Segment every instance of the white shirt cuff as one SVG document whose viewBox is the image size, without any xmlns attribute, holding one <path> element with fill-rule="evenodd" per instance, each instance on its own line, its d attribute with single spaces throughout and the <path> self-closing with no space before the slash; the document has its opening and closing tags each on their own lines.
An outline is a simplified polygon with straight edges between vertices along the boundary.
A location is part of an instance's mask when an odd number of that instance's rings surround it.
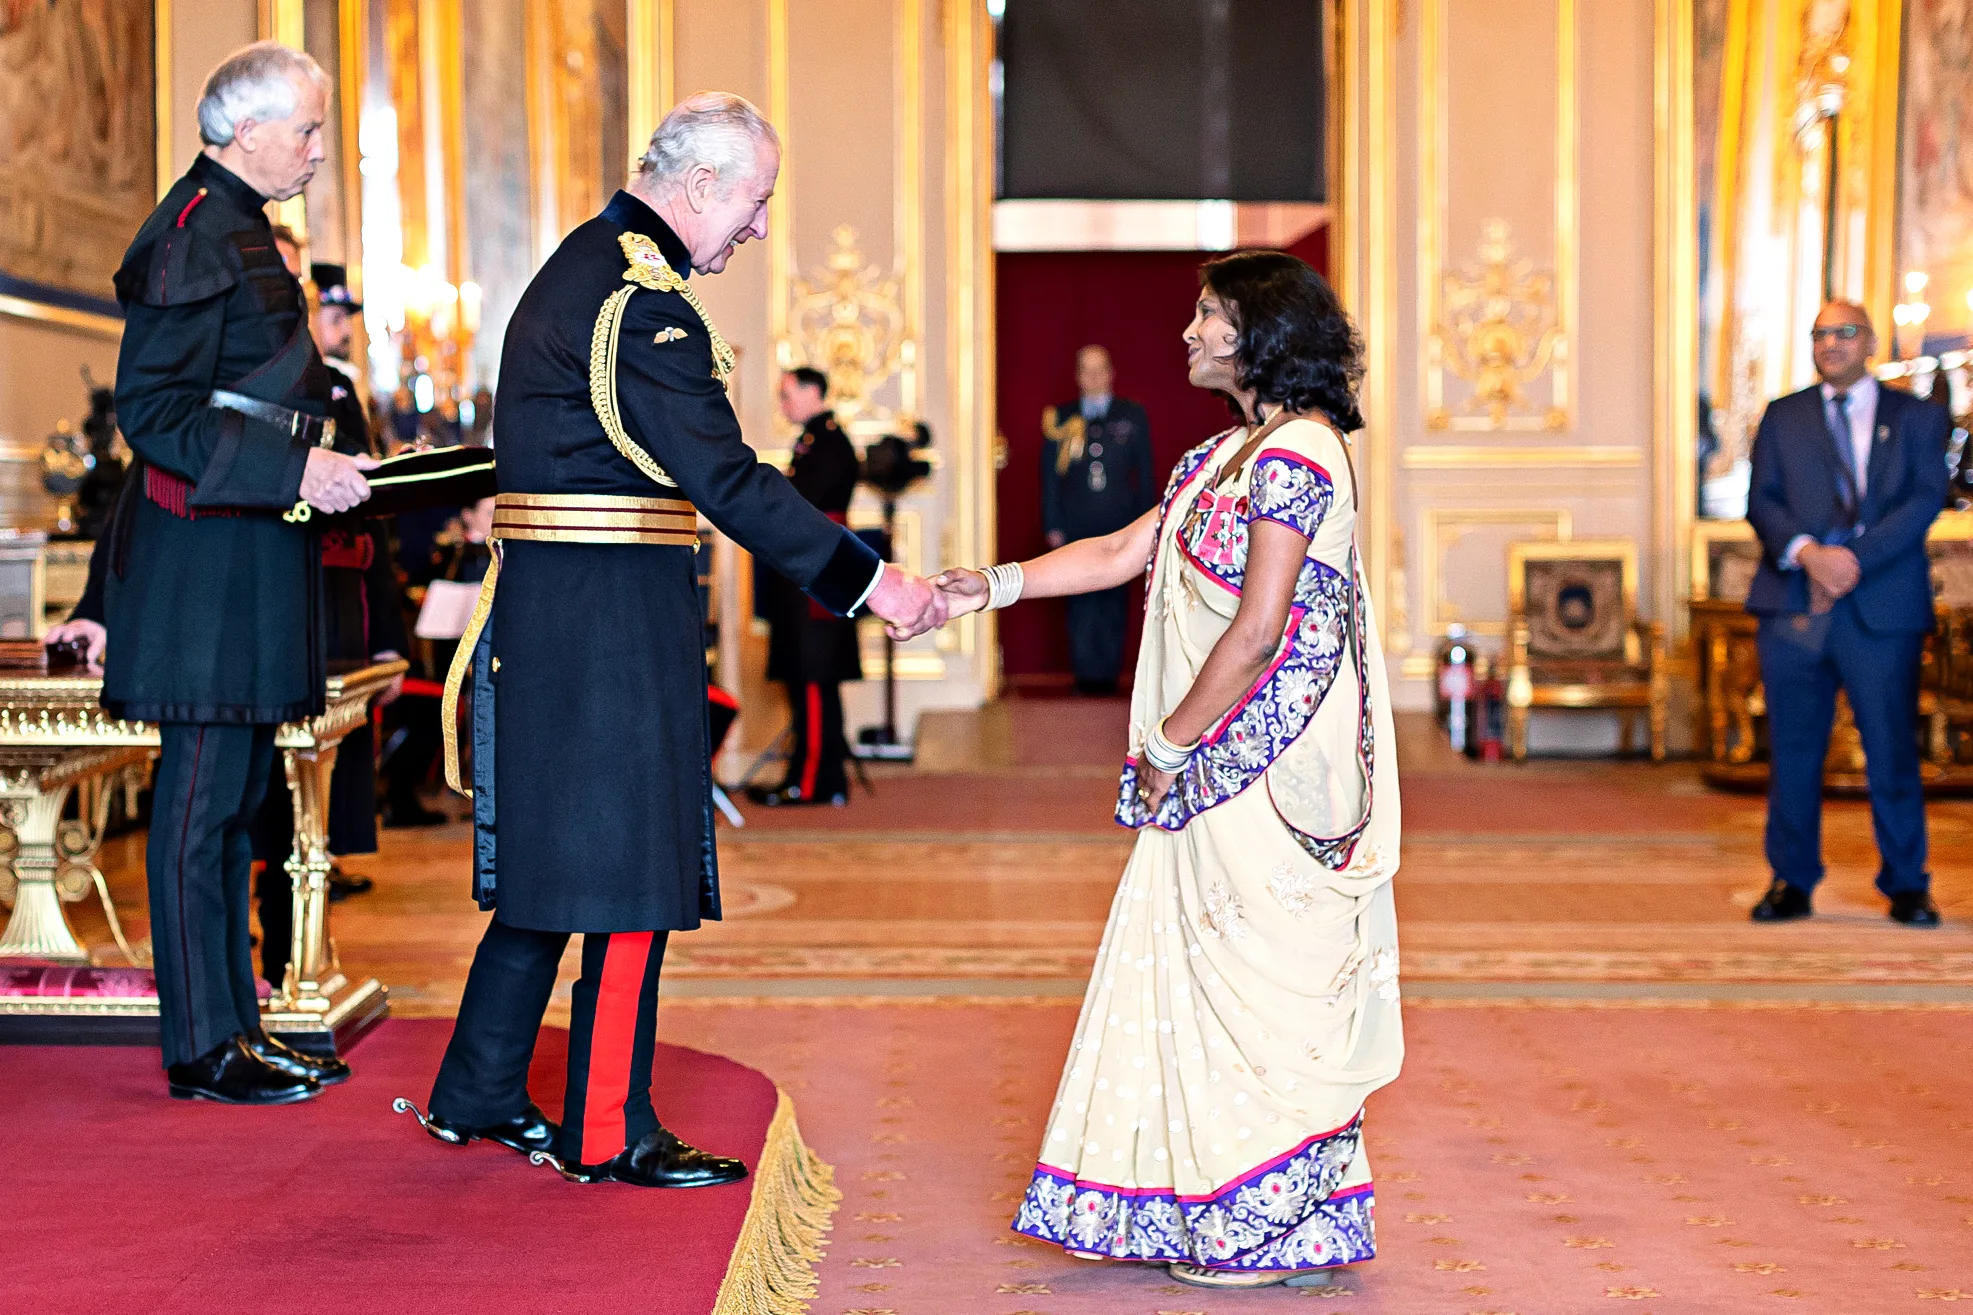
<svg viewBox="0 0 1973 1315">
<path fill-rule="evenodd" d="M 1803 548 L 1816 542 L 1812 535 L 1799 534 L 1787 544 L 1781 558 L 1781 564 L 1784 569 L 1791 570 L 1800 569 L 1798 557 Z"/>
<path fill-rule="evenodd" d="M 886 563 L 880 562 L 876 572 L 871 580 L 852 606 L 849 614 L 853 616 L 859 613 L 870 596 L 875 590 L 883 577 Z"/>
</svg>

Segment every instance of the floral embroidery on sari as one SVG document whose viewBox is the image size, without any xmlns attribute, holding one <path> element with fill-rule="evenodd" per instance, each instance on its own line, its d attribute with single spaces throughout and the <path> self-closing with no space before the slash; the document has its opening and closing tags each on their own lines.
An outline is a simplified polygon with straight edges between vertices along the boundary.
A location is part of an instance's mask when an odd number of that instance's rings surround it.
<svg viewBox="0 0 1973 1315">
<path fill-rule="evenodd" d="M 1045 1164 L 1038 1165 L 1013 1225 L 1014 1231 L 1078 1251 L 1135 1261 L 1181 1261 L 1215 1268 L 1252 1271 L 1310 1269 L 1348 1264 L 1374 1256 L 1373 1189 L 1368 1183 L 1341 1193 L 1337 1190 L 1362 1138 L 1362 1114 L 1341 1130 L 1311 1138 L 1294 1150 L 1204 1197 L 1180 1196 L 1169 1190 L 1116 1187 L 1083 1181 Z"/>
<path fill-rule="evenodd" d="M 1346 650 L 1352 588 L 1346 576 L 1311 556 L 1302 563 L 1281 648 L 1251 689 L 1208 733 L 1153 819 L 1138 794 L 1136 760 L 1127 761 L 1121 778 L 1116 818 L 1133 829 L 1152 823 L 1171 830 L 1251 786 L 1308 725 L 1335 679 Z M 1236 496 L 1204 488 L 1189 496 L 1183 491 L 1204 463 L 1207 444 L 1186 456 L 1193 474 L 1168 489 L 1166 516 L 1182 504 L 1184 519 L 1175 529 L 1176 548 L 1195 569 L 1237 596 L 1243 587 L 1252 520 L 1270 518 L 1311 538 L 1332 505 L 1334 490 L 1326 472 L 1305 458 L 1276 448 L 1263 451 L 1249 474 L 1247 493 Z"/>
</svg>

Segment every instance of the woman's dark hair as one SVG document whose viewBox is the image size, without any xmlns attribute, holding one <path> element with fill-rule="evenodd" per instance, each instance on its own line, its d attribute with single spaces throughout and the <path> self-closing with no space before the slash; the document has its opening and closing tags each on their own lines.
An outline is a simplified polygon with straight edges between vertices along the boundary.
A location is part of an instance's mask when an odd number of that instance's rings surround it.
<svg viewBox="0 0 1973 1315">
<path fill-rule="evenodd" d="M 1363 428 L 1356 392 L 1363 374 L 1363 342 L 1326 280 L 1302 260 L 1280 251 L 1246 251 L 1215 259 L 1201 267 L 1201 283 L 1220 299 L 1237 329 L 1235 356 L 1239 386 L 1253 391 L 1258 401 L 1282 405 L 1295 412 L 1320 411 L 1345 433 Z"/>
</svg>

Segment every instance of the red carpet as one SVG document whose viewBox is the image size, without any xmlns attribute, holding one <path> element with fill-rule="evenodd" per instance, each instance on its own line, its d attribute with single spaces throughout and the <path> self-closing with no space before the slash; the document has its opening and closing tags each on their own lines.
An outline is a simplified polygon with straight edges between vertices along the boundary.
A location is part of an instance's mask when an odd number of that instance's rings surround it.
<svg viewBox="0 0 1973 1315">
<path fill-rule="evenodd" d="M 353 1079 L 305 1105 L 255 1110 L 167 1099 L 155 1051 L 132 1048 L 0 1047 L 0 1084 L 9 1105 L 0 1141 L 0 1218 L 7 1220 L 0 1309 L 11 1312 L 363 1312 L 482 1315 L 617 1311 L 696 1315 L 711 1311 L 750 1202 L 750 1185 L 664 1193 L 616 1185 L 576 1186 L 502 1147 L 445 1148 L 389 1108 L 395 1095 L 425 1101 L 450 1027 L 445 1021 L 390 1021 L 355 1049 Z M 661 1045 L 654 1097 L 662 1118 L 688 1141 L 757 1163 L 778 1097 L 764 1075 L 716 1055 Z M 557 1112 L 566 1034 L 544 1033 L 530 1085 L 552 1114 Z"/>
</svg>

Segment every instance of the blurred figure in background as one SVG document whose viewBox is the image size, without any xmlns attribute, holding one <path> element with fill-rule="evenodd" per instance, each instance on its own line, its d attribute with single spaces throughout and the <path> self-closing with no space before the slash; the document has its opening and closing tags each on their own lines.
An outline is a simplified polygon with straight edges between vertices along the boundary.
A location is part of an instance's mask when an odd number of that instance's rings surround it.
<svg viewBox="0 0 1973 1315">
<path fill-rule="evenodd" d="M 1113 396 L 1114 370 L 1107 348 L 1093 344 L 1079 350 L 1075 361 L 1079 399 L 1049 408 L 1043 415 L 1042 484 L 1043 523 L 1049 547 L 1113 533 L 1127 526 L 1156 504 L 1161 488 L 1156 477 L 1147 415 L 1140 403 Z M 1066 607 L 1076 688 L 1086 695 L 1114 694 L 1123 655 L 1130 585 L 1067 598 Z"/>
</svg>

